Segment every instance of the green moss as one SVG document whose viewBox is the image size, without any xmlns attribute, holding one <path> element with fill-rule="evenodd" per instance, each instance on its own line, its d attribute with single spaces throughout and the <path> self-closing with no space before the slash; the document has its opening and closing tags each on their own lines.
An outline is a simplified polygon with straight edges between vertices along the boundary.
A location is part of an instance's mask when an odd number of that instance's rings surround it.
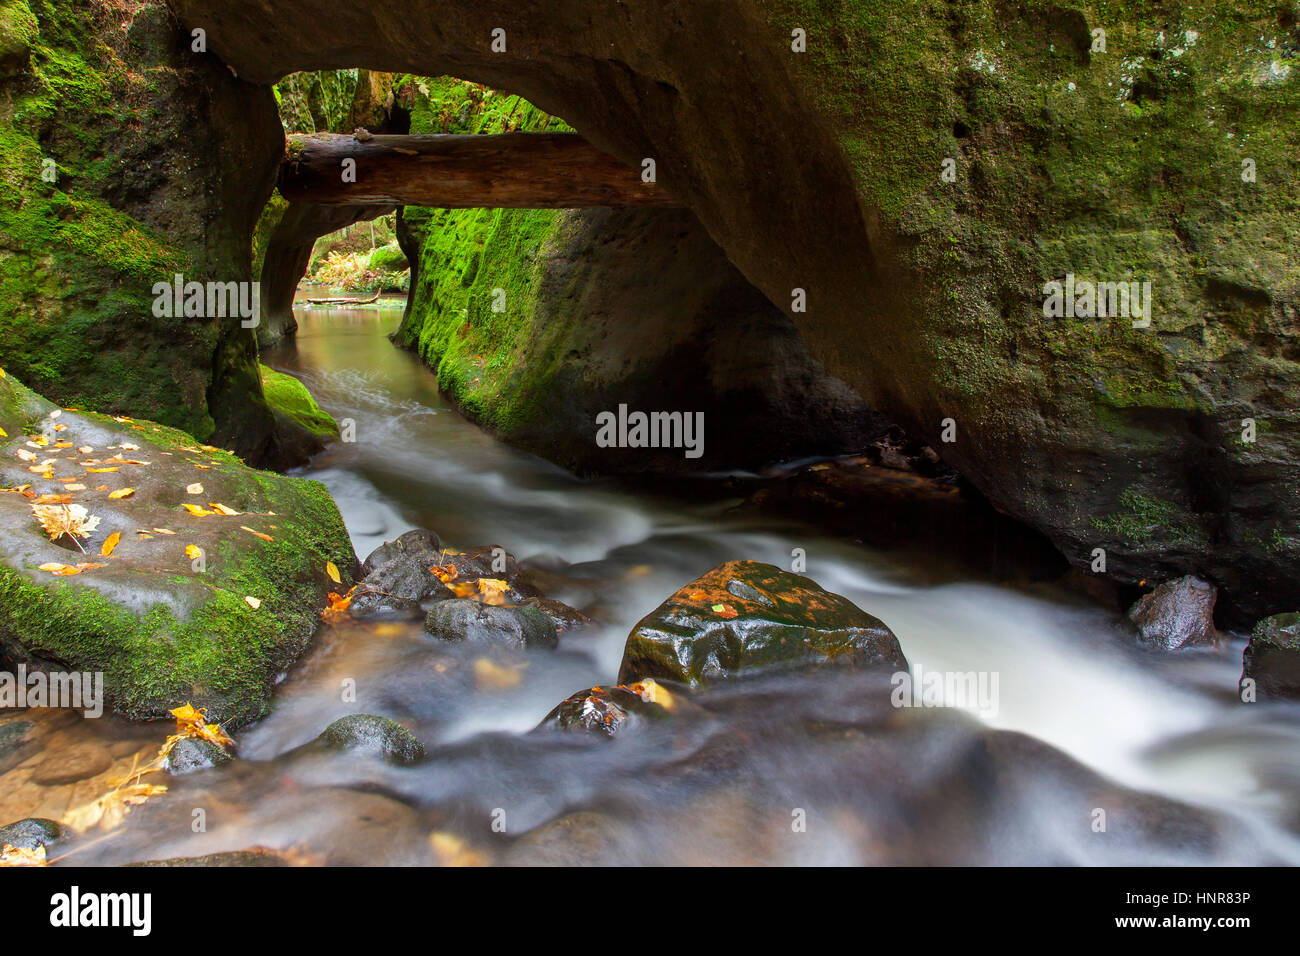
<svg viewBox="0 0 1300 956">
<path fill-rule="evenodd" d="M 238 518 L 221 527 L 220 546 L 208 556 L 206 572 L 171 575 L 167 580 L 179 585 L 191 612 L 180 615 L 160 603 L 135 614 L 79 580 L 34 578 L 21 569 L 0 564 L 0 644 L 79 670 L 103 671 L 111 700 L 120 711 L 131 717 L 159 717 L 186 700 L 212 709 L 212 717 L 238 725 L 263 715 L 274 679 L 301 653 L 315 630 L 325 591 L 336 587 L 325 574 L 325 564 L 332 561 L 346 576 L 354 561 L 350 540 L 333 500 L 321 483 L 249 469 L 228 453 L 198 444 L 192 436 L 149 421 L 118 422 L 98 414 L 80 413 L 107 426 L 126 428 L 142 448 L 176 451 L 235 484 L 228 505 L 242 511 L 274 512 L 272 542 L 240 531 Z M 22 434 L 40 399 L 8 375 L 0 379 L 0 425 L 12 437 Z M 158 588 L 159 570 L 139 567 L 139 594 Z M 256 596 L 262 604 L 254 610 L 244 597 Z"/>
<path fill-rule="evenodd" d="M 24 0 L 5 0 L 0 5 L 0 60 L 16 57 L 26 53 L 36 41 L 39 34 L 39 23 Z"/>
<path fill-rule="evenodd" d="M 1172 543 L 1190 538 L 1197 533 L 1196 526 L 1183 508 L 1173 502 L 1141 494 L 1130 488 L 1120 493 L 1119 502 L 1124 510 L 1103 518 L 1093 518 L 1092 525 L 1100 530 L 1116 535 L 1128 545 L 1140 546 L 1155 540 Z"/>
<path fill-rule="evenodd" d="M 275 371 L 265 366 L 259 366 L 265 398 L 271 408 L 287 415 L 314 435 L 329 439 L 338 437 L 338 427 L 333 418 L 321 409 L 307 388 L 297 379 L 289 375 Z"/>
<path fill-rule="evenodd" d="M 466 414 L 504 433 L 525 426 L 536 412 L 526 398 L 535 382 L 545 380 L 549 367 L 528 352 L 534 320 L 534 305 L 548 244 L 569 220 L 566 213 L 549 210 L 404 210 L 406 226 L 419 242 L 418 288 L 412 290 L 412 306 L 394 340 L 418 353 L 437 372 L 439 384 Z M 395 84 L 397 100 L 412 113 L 412 132 L 489 133 L 513 130 L 568 130 L 565 124 L 522 99 L 452 78 L 424 79 L 406 77 Z"/>
</svg>

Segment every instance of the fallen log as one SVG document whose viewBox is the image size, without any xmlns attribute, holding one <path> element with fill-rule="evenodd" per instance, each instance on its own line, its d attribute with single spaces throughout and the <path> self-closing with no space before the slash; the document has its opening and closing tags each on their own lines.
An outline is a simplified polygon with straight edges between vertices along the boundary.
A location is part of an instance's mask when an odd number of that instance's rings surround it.
<svg viewBox="0 0 1300 956">
<path fill-rule="evenodd" d="M 370 135 L 361 131 L 357 134 L 291 135 L 280 172 L 279 190 L 288 201 L 329 205 L 406 205 L 445 208 L 564 208 L 680 205 L 657 184 L 642 182 L 641 174 L 593 147 L 574 133 L 514 133 L 475 135 Z"/>
<path fill-rule="evenodd" d="M 323 304 L 345 304 L 356 305 L 371 304 L 378 300 L 383 290 L 376 292 L 370 299 L 360 299 L 348 297 L 320 298 L 306 298 L 305 301 L 310 304 L 316 305 Z"/>
</svg>

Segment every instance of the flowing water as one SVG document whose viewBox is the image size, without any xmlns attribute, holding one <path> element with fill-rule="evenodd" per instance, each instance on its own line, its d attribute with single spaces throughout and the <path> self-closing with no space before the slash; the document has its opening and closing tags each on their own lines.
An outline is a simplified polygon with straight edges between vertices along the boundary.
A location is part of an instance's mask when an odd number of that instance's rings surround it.
<svg viewBox="0 0 1300 956">
<path fill-rule="evenodd" d="M 1117 616 L 1047 588 L 1017 589 L 936 571 L 924 561 L 878 552 L 807 526 L 734 510 L 733 484 L 703 478 L 685 491 L 659 493 L 613 481 L 585 481 L 491 439 L 441 400 L 431 371 L 387 340 L 400 312 L 335 309 L 300 313 L 297 343 L 265 356 L 267 363 L 300 377 L 335 418 L 355 421 L 356 442 L 334 444 L 303 472 L 329 486 L 361 556 L 411 527 L 431 528 L 456 549 L 494 543 L 557 573 L 549 595 L 588 610 L 603 625 L 593 633 L 564 635 L 557 651 L 510 652 L 435 642 L 413 622 L 323 626 L 309 652 L 278 686 L 270 717 L 237 733 L 240 760 L 227 767 L 168 780 L 170 791 L 135 809 L 112 835 L 79 837 L 66 860 L 97 865 L 268 846 L 304 863 L 538 863 L 586 860 L 641 863 L 1235 863 L 1300 861 L 1300 706 L 1237 702 L 1242 639 L 1214 651 L 1161 656 L 1134 648 Z M 952 707 L 896 710 L 867 675 L 824 670 L 718 684 L 680 715 L 604 741 L 582 734 L 530 733 L 553 706 L 576 690 L 614 681 L 626 635 L 634 623 L 691 578 L 728 559 L 754 559 L 788 567 L 793 547 L 806 550 L 808 575 L 888 623 L 915 671 L 983 672 L 998 683 L 989 707 L 969 714 Z M 3 819 L 60 814 L 91 796 L 133 759 L 146 760 L 166 732 L 158 726 L 29 714 L 44 755 L 0 770 Z M 374 712 L 400 721 L 424 742 L 430 758 L 410 768 L 302 748 L 337 716 Z"/>
</svg>

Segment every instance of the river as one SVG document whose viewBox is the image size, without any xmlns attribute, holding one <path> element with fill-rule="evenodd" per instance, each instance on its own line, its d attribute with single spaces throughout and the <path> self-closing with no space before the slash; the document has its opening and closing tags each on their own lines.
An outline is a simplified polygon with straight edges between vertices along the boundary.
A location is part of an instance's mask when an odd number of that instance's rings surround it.
<svg viewBox="0 0 1300 956">
<path fill-rule="evenodd" d="M 75 846 L 68 862 L 104 864 L 266 846 L 313 863 L 544 863 L 588 860 L 641 863 L 1235 863 L 1300 861 L 1300 707 L 1240 704 L 1234 694 L 1243 645 L 1240 635 L 1219 650 L 1162 656 L 1133 647 L 1119 617 L 1049 588 L 1024 590 L 946 574 L 939 582 L 922 560 L 873 550 L 806 526 L 738 512 L 726 482 L 702 479 L 686 490 L 653 492 L 643 483 L 579 480 L 541 459 L 504 446 L 467 421 L 439 396 L 431 370 L 387 341 L 400 311 L 331 309 L 300 312 L 296 345 L 267 353 L 266 364 L 301 377 L 329 413 L 355 421 L 356 442 L 334 444 L 301 473 L 325 483 L 338 503 L 360 556 L 411 527 L 429 527 L 455 548 L 498 543 L 520 558 L 563 569 L 568 585 L 549 595 L 592 610 L 604 625 L 596 633 L 562 637 L 559 650 L 517 654 L 441 644 L 424 635 L 417 622 L 327 625 L 277 689 L 271 716 L 237 734 L 240 759 L 230 767 L 169 780 L 170 792 L 134 810 L 111 837 Z M 968 716 L 937 707 L 904 719 L 855 675 L 826 671 L 717 686 L 700 697 L 704 715 L 676 726 L 650 726 L 610 741 L 530 732 L 555 704 L 580 688 L 612 683 L 630 627 L 680 586 L 726 559 L 755 559 L 787 567 L 793 547 L 807 552 L 807 575 L 888 623 L 915 670 L 996 675 L 996 706 Z M 431 757 L 409 769 L 299 750 L 335 718 L 356 711 L 398 719 L 423 741 Z M 158 726 L 59 719 L 54 741 L 65 749 L 104 747 L 118 763 L 162 742 Z M 29 782 L 2 799 L 5 819 L 57 811 L 90 791 L 45 794 Z M 1184 826 L 1182 810 L 1136 791 L 1184 802 L 1193 823 Z"/>
</svg>

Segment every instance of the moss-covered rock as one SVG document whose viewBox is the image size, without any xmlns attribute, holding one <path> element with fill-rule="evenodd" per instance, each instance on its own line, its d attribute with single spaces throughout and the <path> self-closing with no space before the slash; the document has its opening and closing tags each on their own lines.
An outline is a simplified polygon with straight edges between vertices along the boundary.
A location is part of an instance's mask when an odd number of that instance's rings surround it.
<svg viewBox="0 0 1300 956">
<path fill-rule="evenodd" d="M 339 512 L 322 484 L 253 470 L 232 454 L 200 443 L 188 434 L 144 420 L 59 409 L 6 375 L 0 388 L 0 488 L 0 510 L 0 658 L 42 669 L 103 672 L 107 701 L 118 713 L 135 718 L 165 717 L 168 710 L 187 702 L 208 708 L 210 719 L 236 726 L 263 715 L 275 680 L 308 646 L 329 590 L 348 588 L 356 560 Z M 63 495 L 100 521 L 78 549 L 67 537 L 49 541 L 31 508 L 41 494 Z M 326 570 L 332 562 L 344 581 L 335 585 Z M 79 573 L 56 575 L 40 566 L 77 569 Z"/>
<path fill-rule="evenodd" d="M 60 402 L 149 417 L 255 458 L 274 452 L 273 419 L 263 402 L 253 366 L 253 335 L 236 320 L 198 317 L 161 321 L 153 315 L 153 285 L 180 273 L 195 281 L 250 281 L 248 240 L 257 206 L 269 194 L 280 148 L 273 100 L 268 89 L 240 81 L 212 55 L 193 52 L 190 38 L 164 3 L 138 3 L 125 10 L 101 1 L 74 4 L 45 0 L 6 1 L 0 11 L 0 45 L 30 47 L 23 68 L 0 77 L 0 350 L 7 368 Z"/>
<path fill-rule="evenodd" d="M 304 460 L 324 448 L 327 443 L 340 437 L 338 425 L 330 415 L 321 409 L 305 385 L 293 376 L 263 366 L 259 366 L 263 391 L 268 405 L 276 418 L 278 438 L 288 457 L 294 460 Z"/>
<path fill-rule="evenodd" d="M 1288 612 L 1261 620 L 1252 631 L 1251 637 L 1243 655 L 1243 681 L 1250 680 L 1254 682 L 1255 699 L 1300 699 L 1300 612 Z"/>
<path fill-rule="evenodd" d="M 425 756 L 424 747 L 414 735 L 391 719 L 376 715 L 354 714 L 340 718 L 329 725 L 316 741 L 316 745 L 329 749 L 363 753 L 399 764 L 415 763 Z"/>
</svg>

